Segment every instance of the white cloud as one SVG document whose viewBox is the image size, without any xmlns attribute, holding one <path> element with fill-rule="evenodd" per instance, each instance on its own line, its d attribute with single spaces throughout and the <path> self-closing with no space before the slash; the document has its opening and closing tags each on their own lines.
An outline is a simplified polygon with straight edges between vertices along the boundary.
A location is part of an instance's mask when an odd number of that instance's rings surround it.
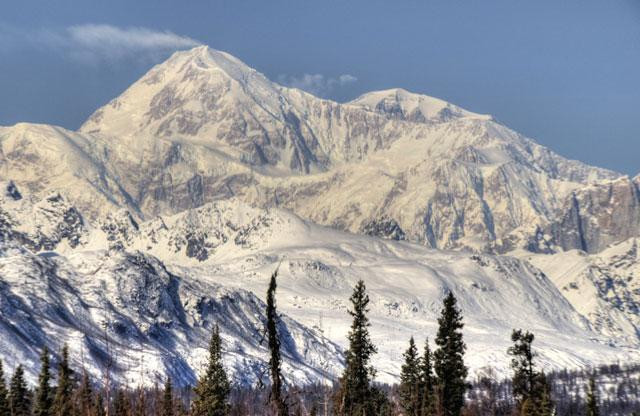
<svg viewBox="0 0 640 416">
<path fill-rule="evenodd" d="M 82 25 L 67 27 L 62 40 L 78 52 L 91 55 L 98 58 L 111 59 L 119 59 L 147 54 L 152 54 L 193 47 L 200 43 L 188 37 L 178 35 L 169 31 L 157 31 L 142 27 L 124 28 L 102 24 L 86 24 Z"/>
<path fill-rule="evenodd" d="M 59 50 L 73 58 L 88 63 L 98 63 L 108 61 L 119 61 L 127 59 L 144 60 L 158 60 L 168 52 L 197 46 L 201 43 L 189 37 L 178 35 L 169 31 L 160 31 L 142 27 L 132 27 L 124 28 L 106 24 L 84 24 L 71 26 L 56 30 L 46 29 L 29 31 L 8 27 L 0 27 L 0 33 L 5 40 L 5 49 L 11 46 L 31 45 L 37 47 Z"/>
<path fill-rule="evenodd" d="M 344 74 L 337 77 L 326 77 L 321 74 L 304 74 L 300 76 L 281 75 L 277 78 L 280 83 L 289 87 L 297 88 L 308 92 L 320 97 L 326 97 L 332 93 L 335 89 L 357 81 L 355 76 L 348 74 Z"/>
</svg>

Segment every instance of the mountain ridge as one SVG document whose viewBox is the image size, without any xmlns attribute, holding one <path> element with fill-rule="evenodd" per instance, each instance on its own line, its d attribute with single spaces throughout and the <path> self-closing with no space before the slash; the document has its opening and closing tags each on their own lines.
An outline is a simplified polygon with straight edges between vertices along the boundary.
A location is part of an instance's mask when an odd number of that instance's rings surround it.
<svg viewBox="0 0 640 416">
<path fill-rule="evenodd" d="M 230 55 L 201 46 L 190 51 L 176 53 L 164 63 L 157 65 L 112 102 L 96 111 L 78 132 L 61 132 L 93 166 L 76 173 L 90 188 L 78 195 L 67 189 L 70 198 L 77 198 L 85 212 L 100 206 L 126 208 L 139 218 L 173 214 L 217 199 L 238 198 L 252 205 L 285 207 L 310 220 L 352 232 L 377 232 L 384 237 L 386 228 L 397 230 L 394 235 L 435 247 L 504 252 L 523 247 L 540 252 L 583 247 L 579 241 L 569 237 L 558 216 L 571 209 L 571 193 L 590 184 L 619 177 L 617 173 L 567 160 L 500 124 L 491 117 L 471 113 L 445 101 L 396 89 L 368 93 L 347 104 L 317 98 L 302 91 L 277 85 Z M 40 165 L 51 166 L 63 155 L 38 154 L 37 145 L 31 144 L 34 149 L 27 158 L 9 157 L 2 178 L 17 181 L 29 159 L 38 160 Z M 2 128 L 3 154 L 16 155 L 11 128 Z M 40 177 L 25 186 L 37 191 L 34 182 L 47 181 L 52 169 L 41 169 Z M 64 177 L 63 186 L 78 187 L 73 178 Z M 323 193 L 332 194 L 332 204 L 326 203 Z M 588 250 L 602 248 L 602 244 L 586 246 Z M 374 182 L 377 190 L 366 186 Z"/>
<path fill-rule="evenodd" d="M 442 300 L 449 290 L 456 295 L 465 317 L 465 339 L 470 348 L 466 359 L 474 373 L 489 365 L 504 375 L 508 370 L 507 350 L 511 328 L 523 327 L 534 331 L 543 368 L 588 366 L 621 358 L 637 359 L 637 316 L 630 312 L 634 300 L 622 309 L 578 279 L 585 300 L 598 306 L 592 310 L 582 308 L 577 297 L 564 298 L 569 286 L 562 273 L 545 274 L 524 258 L 435 250 L 423 246 L 346 233 L 313 224 L 283 209 L 250 207 L 239 201 L 217 201 L 168 217 L 138 222 L 124 210 L 97 221 L 89 221 L 62 195 L 52 194 L 41 201 L 14 187 L 0 199 L 0 310 L 0 327 L 5 343 L 0 343 L 0 355 L 33 363 L 27 372 L 36 377 L 37 350 L 13 341 L 28 337 L 35 346 L 43 346 L 45 330 L 51 340 L 75 339 L 71 349 L 74 357 L 84 356 L 91 372 L 99 378 L 107 341 L 125 364 L 113 373 L 118 381 L 137 380 L 144 365 L 149 386 L 169 371 L 179 383 L 193 383 L 213 320 L 221 322 L 230 373 L 239 384 L 255 384 L 266 361 L 266 347 L 258 343 L 268 277 L 279 266 L 278 306 L 291 339 L 285 343 L 285 372 L 288 379 L 306 383 L 338 378 L 343 364 L 340 349 L 345 347 L 349 327 L 348 296 L 357 279 L 365 280 L 371 300 L 372 336 L 380 351 L 373 360 L 382 381 L 395 382 L 399 373 L 400 354 L 410 336 L 433 337 Z M 558 256 L 555 263 L 567 263 Z"/>
</svg>

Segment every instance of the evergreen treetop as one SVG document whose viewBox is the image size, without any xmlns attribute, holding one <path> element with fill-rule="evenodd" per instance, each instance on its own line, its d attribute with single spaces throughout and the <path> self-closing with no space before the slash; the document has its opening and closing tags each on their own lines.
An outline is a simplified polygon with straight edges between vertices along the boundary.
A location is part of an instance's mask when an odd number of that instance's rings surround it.
<svg viewBox="0 0 640 416">
<path fill-rule="evenodd" d="M 9 400 L 9 407 L 11 416 L 31 416 L 31 399 L 27 385 L 24 376 L 24 370 L 21 364 L 16 369 L 10 383 Z"/>
<path fill-rule="evenodd" d="M 367 316 L 369 300 L 364 282 L 360 280 L 356 285 L 350 300 L 353 308 L 348 311 L 353 319 L 348 337 L 349 347 L 345 354 L 346 364 L 341 381 L 341 386 L 338 398 L 337 409 L 339 415 L 360 415 L 364 414 L 373 415 L 377 410 L 375 396 L 377 391 L 371 387 L 375 374 L 375 370 L 370 364 L 371 358 L 377 351 L 370 338 L 369 329 L 370 323 Z"/>
<path fill-rule="evenodd" d="M 421 371 L 420 360 L 413 336 L 409 341 L 409 346 L 403 355 L 404 359 L 404 363 L 401 368 L 399 391 L 400 404 L 406 416 L 419 416 L 421 402 L 420 398 L 421 382 Z"/>
<path fill-rule="evenodd" d="M 10 416 L 9 399 L 9 393 L 7 389 L 4 372 L 2 360 L 0 358 L 0 416 Z"/>
<path fill-rule="evenodd" d="M 171 377 L 167 377 L 165 382 L 162 403 L 162 416 L 174 416 L 174 404 L 172 382 Z"/>
<path fill-rule="evenodd" d="M 266 316 L 267 320 L 266 326 L 270 355 L 269 366 L 271 382 L 271 392 L 269 400 L 271 407 L 273 407 L 277 416 L 284 416 L 288 415 L 288 407 L 283 394 L 283 379 L 281 371 L 280 341 L 278 331 L 278 320 L 275 295 L 277 287 L 277 278 L 278 270 L 276 270 L 271 276 L 267 294 Z"/>
<path fill-rule="evenodd" d="M 535 354 L 532 349 L 532 344 L 535 338 L 532 333 L 518 329 L 512 331 L 511 339 L 514 344 L 507 351 L 510 356 L 512 356 L 511 367 L 514 371 L 513 380 L 513 393 L 518 401 L 523 402 L 533 394 L 536 378 L 536 372 L 534 362 Z"/>
<path fill-rule="evenodd" d="M 41 354 L 41 369 L 38 381 L 34 406 L 34 416 L 48 416 L 52 415 L 53 394 L 53 390 L 50 385 L 51 376 L 50 371 L 50 366 L 49 351 L 45 345 Z"/>
<path fill-rule="evenodd" d="M 511 365 L 514 372 L 512 383 L 513 394 L 520 409 L 521 415 L 528 415 L 545 416 L 553 414 L 554 405 L 551 399 L 550 388 L 544 373 L 536 371 L 534 360 L 536 355 L 532 348 L 532 343 L 535 338 L 533 334 L 527 331 L 517 330 L 513 330 L 511 337 L 514 344 L 507 350 L 508 354 L 512 356 Z"/>
<path fill-rule="evenodd" d="M 85 369 L 83 369 L 82 378 L 80 389 L 78 393 L 79 399 L 79 409 L 81 416 L 93 416 L 91 411 L 95 408 L 93 391 L 89 375 Z"/>
<path fill-rule="evenodd" d="M 61 360 L 58 366 L 58 383 L 56 388 L 53 406 L 53 412 L 54 416 L 73 416 L 73 391 L 74 387 L 73 372 L 70 366 L 69 359 L 69 353 L 68 346 L 65 344 L 62 349 Z"/>
<path fill-rule="evenodd" d="M 229 397 L 230 387 L 228 379 L 222 363 L 222 354 L 221 339 L 217 323 L 213 329 L 209 347 L 209 356 L 208 365 L 206 371 L 199 380 L 194 390 L 195 396 L 192 407 L 192 416 L 224 416 L 228 414 L 229 410 L 228 395 Z"/>
<path fill-rule="evenodd" d="M 125 390 L 123 388 L 119 388 L 117 391 L 113 402 L 114 416 L 129 416 L 130 408 L 130 403 Z"/>
<path fill-rule="evenodd" d="M 419 364 L 420 378 L 420 390 L 419 394 L 420 406 L 420 416 L 428 416 L 435 415 L 436 406 L 435 387 L 435 382 L 433 372 L 433 355 L 429 346 L 429 339 L 425 340 L 424 352 Z"/>
<path fill-rule="evenodd" d="M 437 376 L 440 399 L 440 405 L 445 416 L 459 416 L 464 405 L 464 399 L 467 386 L 466 379 L 468 370 L 464 363 L 464 355 L 466 348 L 463 338 L 462 330 L 463 326 L 461 312 L 457 307 L 457 299 L 450 291 L 444 300 L 441 315 L 438 320 L 439 326 L 435 342 L 438 347 L 434 353 L 434 368 Z"/>
<path fill-rule="evenodd" d="M 94 403 L 93 411 L 92 416 L 104 416 L 106 415 L 104 402 L 103 396 L 102 394 L 98 394 Z"/>
</svg>

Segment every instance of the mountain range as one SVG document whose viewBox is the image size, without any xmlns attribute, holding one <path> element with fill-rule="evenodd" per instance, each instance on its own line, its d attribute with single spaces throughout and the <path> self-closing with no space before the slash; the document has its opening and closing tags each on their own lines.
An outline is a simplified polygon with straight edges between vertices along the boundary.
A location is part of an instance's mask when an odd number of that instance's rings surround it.
<svg viewBox="0 0 640 416">
<path fill-rule="evenodd" d="M 349 317 L 346 311 L 350 288 L 361 277 L 372 291 L 373 336 L 381 350 L 376 360 L 382 380 L 393 381 L 398 374 L 401 351 L 409 336 L 432 337 L 441 299 L 449 289 L 457 295 L 466 318 L 470 366 L 478 371 L 487 364 L 506 372 L 510 328 L 523 327 L 538 333 L 544 366 L 582 366 L 638 357 L 640 313 L 636 237 L 640 235 L 640 176 L 633 178 L 565 158 L 506 127 L 491 116 L 474 113 L 439 99 L 398 89 L 367 93 L 348 103 L 338 103 L 274 83 L 233 56 L 204 46 L 172 55 L 91 116 L 77 132 L 50 125 L 21 123 L 0 129 L 0 177 L 4 194 L 0 200 L 0 330 L 3 334 L 0 352 L 10 362 L 36 362 L 38 349 L 48 338 L 78 340 L 72 348 L 96 374 L 104 371 L 107 356 L 117 352 L 123 364 L 112 372 L 123 381 L 159 379 L 167 370 L 184 383 L 192 383 L 213 321 L 220 321 L 232 371 L 240 383 L 259 380 L 266 353 L 260 341 L 262 301 L 269 275 L 280 265 L 282 325 L 287 376 L 303 382 L 331 379 L 339 374 Z"/>
</svg>

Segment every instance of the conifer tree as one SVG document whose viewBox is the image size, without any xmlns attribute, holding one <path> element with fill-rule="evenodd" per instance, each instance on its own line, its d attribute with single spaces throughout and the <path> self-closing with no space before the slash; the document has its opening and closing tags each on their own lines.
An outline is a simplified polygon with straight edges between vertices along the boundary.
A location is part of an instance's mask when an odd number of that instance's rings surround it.
<svg viewBox="0 0 640 416">
<path fill-rule="evenodd" d="M 162 416 L 174 416 L 174 401 L 173 397 L 172 380 L 168 376 L 165 382 L 163 395 L 162 402 Z"/>
<path fill-rule="evenodd" d="M 0 358 L 0 416 L 10 416 L 9 397 L 7 388 L 4 374 L 3 363 Z"/>
<path fill-rule="evenodd" d="M 206 372 L 199 380 L 194 390 L 195 396 L 192 408 L 192 416 L 224 416 L 228 414 L 229 410 L 228 395 L 229 397 L 230 387 L 227 376 L 222 363 L 222 358 L 221 339 L 217 323 L 214 327 L 209 348 L 209 360 Z"/>
<path fill-rule="evenodd" d="M 537 383 L 539 391 L 539 395 L 537 416 L 554 416 L 554 404 L 551 398 L 550 386 L 547 381 L 546 377 L 544 373 L 540 373 L 538 377 Z"/>
<path fill-rule="evenodd" d="M 526 398 L 522 403 L 520 406 L 520 410 L 519 415 L 522 416 L 537 416 L 538 410 L 534 401 L 532 398 Z"/>
<path fill-rule="evenodd" d="M 140 386 L 137 390 L 137 399 L 135 402 L 134 412 L 134 416 L 145 416 L 146 410 L 146 397 L 145 390 L 141 387 Z"/>
<path fill-rule="evenodd" d="M 438 322 L 439 326 L 435 342 L 438 347 L 434 354 L 434 367 L 438 380 L 438 385 L 442 410 L 445 416 L 459 416 L 464 405 L 464 398 L 467 387 L 466 379 L 468 370 L 464 363 L 464 355 L 466 348 L 461 331 L 463 327 L 461 312 L 456 306 L 457 301 L 451 291 L 444 300 L 443 308 Z"/>
<path fill-rule="evenodd" d="M 98 393 L 94 402 L 92 416 L 105 416 L 106 414 L 103 396 L 102 394 Z"/>
<path fill-rule="evenodd" d="M 349 347 L 345 354 L 346 366 L 342 376 L 340 390 L 338 396 L 337 411 L 338 415 L 349 416 L 372 415 L 376 414 L 377 399 L 376 390 L 372 388 L 372 382 L 375 376 L 375 370 L 370 364 L 371 358 L 377 351 L 370 338 L 369 330 L 370 322 L 366 315 L 368 311 L 369 297 L 366 293 L 365 283 L 361 280 L 357 283 L 351 298 L 352 308 L 349 312 L 353 319 L 348 337 Z"/>
<path fill-rule="evenodd" d="M 11 416 L 27 416 L 31 415 L 31 400 L 28 388 L 24 376 L 24 370 L 21 364 L 16 369 L 10 383 L 9 404 L 10 412 Z"/>
<path fill-rule="evenodd" d="M 41 369 L 38 381 L 34 406 L 34 416 L 52 416 L 53 392 L 50 382 L 51 378 L 49 352 L 46 346 L 42 350 L 40 361 L 41 361 Z"/>
<path fill-rule="evenodd" d="M 536 383 L 536 372 L 534 364 L 535 354 L 532 349 L 532 343 L 535 337 L 532 333 L 518 329 L 512 331 L 511 339 L 514 345 L 507 350 L 508 354 L 512 356 L 511 367 L 514 372 L 512 381 L 513 385 L 513 394 L 518 402 L 523 403 L 533 395 L 533 391 Z"/>
<path fill-rule="evenodd" d="M 68 346 L 65 344 L 62 349 L 62 358 L 58 366 L 58 383 L 56 388 L 53 406 L 53 412 L 54 416 L 73 416 L 73 387 L 74 389 L 73 372 L 71 368 L 70 369 Z"/>
<path fill-rule="evenodd" d="M 600 414 L 598 400 L 598 394 L 594 375 L 591 375 L 589 379 L 589 386 L 587 394 L 586 412 L 586 416 L 599 416 Z"/>
<path fill-rule="evenodd" d="M 553 414 L 554 405 L 551 399 L 550 389 L 545 375 L 535 369 L 534 359 L 536 355 L 533 351 L 532 346 L 534 335 L 528 331 L 514 330 L 511 337 L 514 345 L 507 350 L 508 354 L 512 356 L 511 366 L 514 372 L 512 383 L 513 394 L 520 409 L 521 415 L 526 415 L 545 416 Z"/>
<path fill-rule="evenodd" d="M 129 416 L 130 408 L 130 404 L 125 389 L 119 388 L 116 393 L 113 404 L 114 416 Z"/>
<path fill-rule="evenodd" d="M 400 404 L 406 416 L 420 416 L 420 395 L 421 383 L 420 360 L 415 343 L 414 338 L 410 337 L 409 346 L 403 356 L 405 361 L 401 369 L 399 391 Z"/>
<path fill-rule="evenodd" d="M 80 416 L 92 416 L 92 411 L 95 407 L 94 402 L 94 397 L 90 379 L 87 371 L 83 369 L 83 374 L 79 392 L 78 391 L 79 401 L 79 406 Z"/>
<path fill-rule="evenodd" d="M 420 416 L 430 416 L 435 415 L 436 398 L 434 390 L 433 359 L 428 340 L 427 338 L 425 341 L 424 353 L 420 361 L 420 397 L 419 395 L 420 403 Z"/>
<path fill-rule="evenodd" d="M 277 327 L 278 323 L 275 296 L 277 285 L 276 281 L 278 270 L 276 270 L 271 276 L 267 294 L 267 310 L 266 308 L 268 345 L 270 352 L 270 359 L 269 364 L 271 383 L 271 394 L 269 399 L 271 407 L 275 410 L 277 416 L 283 416 L 288 415 L 288 407 L 283 394 L 283 378 L 281 372 L 280 340 Z"/>
</svg>

